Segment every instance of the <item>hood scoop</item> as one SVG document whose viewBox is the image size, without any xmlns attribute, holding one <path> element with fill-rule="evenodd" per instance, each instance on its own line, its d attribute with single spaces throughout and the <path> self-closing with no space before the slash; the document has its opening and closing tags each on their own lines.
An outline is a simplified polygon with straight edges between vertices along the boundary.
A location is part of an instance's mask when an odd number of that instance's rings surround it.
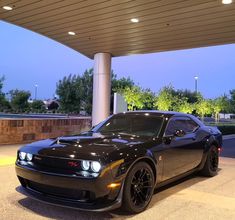
<svg viewBox="0 0 235 220">
<path fill-rule="evenodd" d="M 102 138 L 100 137 L 94 137 L 90 136 L 92 137 L 80 136 L 72 136 L 70 137 L 60 137 L 56 139 L 55 143 L 60 144 L 69 144 L 73 143 L 77 144 L 86 142 L 90 141 L 89 142 L 97 141 L 97 140 Z"/>
<path fill-rule="evenodd" d="M 57 138 L 56 141 L 57 144 L 68 144 L 75 143 L 79 143 L 79 139 L 75 138 L 77 139 L 72 138 L 66 139 L 68 138 Z"/>
<path fill-rule="evenodd" d="M 55 142 L 57 144 L 66 144 L 77 143 L 77 139 L 69 139 L 57 138 Z"/>
</svg>

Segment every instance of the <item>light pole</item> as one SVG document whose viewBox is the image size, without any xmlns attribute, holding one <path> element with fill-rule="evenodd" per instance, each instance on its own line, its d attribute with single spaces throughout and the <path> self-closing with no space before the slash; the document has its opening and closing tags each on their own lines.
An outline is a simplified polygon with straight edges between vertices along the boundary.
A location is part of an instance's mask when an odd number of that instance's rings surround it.
<svg viewBox="0 0 235 220">
<path fill-rule="evenodd" d="M 195 93 L 198 93 L 198 76 L 196 76 L 194 77 L 195 81 Z"/>
<path fill-rule="evenodd" d="M 37 90 L 38 86 L 39 85 L 35 84 L 35 101 L 37 98 Z"/>
</svg>

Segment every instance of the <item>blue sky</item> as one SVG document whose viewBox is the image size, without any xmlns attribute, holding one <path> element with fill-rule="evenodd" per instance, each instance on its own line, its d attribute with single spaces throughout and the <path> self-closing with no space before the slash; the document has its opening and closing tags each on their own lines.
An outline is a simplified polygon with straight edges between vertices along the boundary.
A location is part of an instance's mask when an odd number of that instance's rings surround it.
<svg viewBox="0 0 235 220">
<path fill-rule="evenodd" d="M 199 91 L 207 98 L 213 98 L 221 95 L 225 93 L 228 94 L 230 89 L 235 89 L 235 44 L 228 45 L 177 51 L 140 55 L 136 55 L 112 58 L 112 68 L 119 77 L 125 77 L 129 76 L 143 88 L 149 88 L 156 92 L 163 86 L 171 84 L 177 89 L 187 89 L 194 90 L 194 75 L 199 76 L 198 87 Z M 6 79 L 4 87 L 5 92 L 15 88 L 29 90 L 34 97 L 34 85 L 38 83 L 38 97 L 43 99 L 52 97 L 55 92 L 56 82 L 64 76 L 71 74 L 82 74 L 85 69 L 93 67 L 93 60 L 92 60 L 61 44 L 43 36 L 19 27 L 0 21 L 0 76 L 5 75 Z"/>
</svg>

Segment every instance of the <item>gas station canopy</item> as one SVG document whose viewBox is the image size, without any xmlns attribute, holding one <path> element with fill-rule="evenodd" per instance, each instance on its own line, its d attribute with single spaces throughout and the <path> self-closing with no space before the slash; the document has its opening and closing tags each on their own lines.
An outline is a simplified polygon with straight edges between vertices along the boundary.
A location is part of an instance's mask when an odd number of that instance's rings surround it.
<svg viewBox="0 0 235 220">
<path fill-rule="evenodd" d="M 124 55 L 156 52 L 200 47 L 232 43 L 235 43 L 235 2 L 229 4 L 223 4 L 221 0 L 0 0 L 0 19 L 36 32 L 46 36 L 72 48 L 88 57 L 93 58 L 95 53 L 108 53 L 115 57 Z M 225 3 L 229 3 L 231 0 L 225 0 Z"/>
</svg>

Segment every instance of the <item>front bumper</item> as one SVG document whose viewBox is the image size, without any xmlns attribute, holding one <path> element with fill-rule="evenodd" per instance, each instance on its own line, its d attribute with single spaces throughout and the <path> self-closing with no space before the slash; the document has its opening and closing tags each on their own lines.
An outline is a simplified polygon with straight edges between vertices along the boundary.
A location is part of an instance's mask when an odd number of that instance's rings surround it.
<svg viewBox="0 0 235 220">
<path fill-rule="evenodd" d="M 20 192 L 25 195 L 41 201 L 59 206 L 82 210 L 97 211 L 105 211 L 115 209 L 121 206 L 122 198 L 123 184 L 119 187 L 114 189 L 110 189 L 106 186 L 116 180 L 112 176 L 111 172 L 107 172 L 104 176 L 91 179 L 81 178 L 76 177 L 72 176 L 61 175 L 53 173 L 49 173 L 33 169 L 26 166 L 23 166 L 16 163 L 15 170 L 16 168 L 16 173 L 23 187 L 21 188 Z M 76 194 L 79 195 L 77 199 Z"/>
</svg>

